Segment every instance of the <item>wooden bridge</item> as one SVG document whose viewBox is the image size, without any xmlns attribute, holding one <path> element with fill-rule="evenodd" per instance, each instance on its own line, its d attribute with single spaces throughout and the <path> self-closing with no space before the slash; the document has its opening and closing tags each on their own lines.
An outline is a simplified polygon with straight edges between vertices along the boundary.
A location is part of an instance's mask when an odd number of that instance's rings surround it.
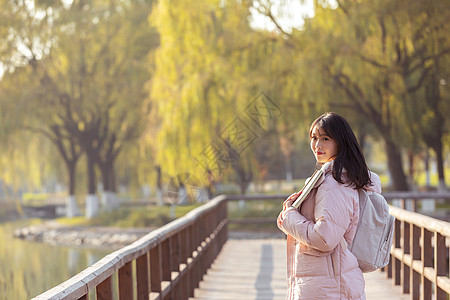
<svg viewBox="0 0 450 300">
<path fill-rule="evenodd" d="M 130 245 L 110 254 L 70 279 L 34 298 L 35 299 L 89 299 L 90 297 L 98 299 L 205 299 L 284 299 L 286 287 L 285 278 L 285 247 L 283 239 L 228 240 L 228 226 L 227 203 L 231 201 L 279 200 L 286 198 L 284 194 L 270 196 L 220 196 L 180 218 L 152 232 Z M 391 261 L 384 271 L 365 274 L 367 299 L 447 299 L 450 292 L 449 263 L 449 249 L 446 242 L 450 235 L 450 224 L 442 221 L 400 208 L 391 206 L 390 212 L 397 218 L 393 247 L 391 251 Z M 450 199 L 449 193 L 384 194 L 387 199 L 400 199 L 403 207 L 407 201 L 416 201 L 422 199 Z"/>
</svg>

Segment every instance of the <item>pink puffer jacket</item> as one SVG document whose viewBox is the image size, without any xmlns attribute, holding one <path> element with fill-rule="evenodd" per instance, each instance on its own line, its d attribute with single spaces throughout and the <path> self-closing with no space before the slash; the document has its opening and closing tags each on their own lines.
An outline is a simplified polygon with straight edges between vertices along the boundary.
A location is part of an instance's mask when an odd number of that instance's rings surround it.
<svg viewBox="0 0 450 300">
<path fill-rule="evenodd" d="M 294 210 L 287 212 L 285 218 L 278 222 L 280 229 L 287 234 L 287 269 L 288 291 L 286 299 L 290 300 L 305 299 L 309 300 L 318 299 L 328 300 L 335 299 L 365 299 L 365 282 L 357 261 L 353 254 L 347 249 L 342 247 L 344 237 L 346 242 L 350 244 L 354 237 L 359 215 L 358 191 L 344 184 L 338 183 L 332 176 L 330 166 L 307 198 L 300 207 L 300 211 Z M 366 188 L 381 193 L 381 184 L 378 175 L 371 173 L 372 186 Z"/>
</svg>

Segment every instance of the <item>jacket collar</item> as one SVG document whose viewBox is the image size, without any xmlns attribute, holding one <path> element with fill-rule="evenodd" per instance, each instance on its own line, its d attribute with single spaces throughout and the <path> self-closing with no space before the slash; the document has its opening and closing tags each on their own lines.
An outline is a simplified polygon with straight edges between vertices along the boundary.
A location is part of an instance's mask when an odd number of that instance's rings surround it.
<svg viewBox="0 0 450 300">
<path fill-rule="evenodd" d="M 325 179 L 326 174 L 327 174 L 331 173 L 334 163 L 334 159 L 333 161 L 323 164 L 321 168 L 318 170 L 315 171 L 318 172 L 322 172 L 322 174 L 315 184 L 314 187 L 314 188 L 320 186 Z M 311 176 L 312 177 L 315 175 Z"/>
</svg>

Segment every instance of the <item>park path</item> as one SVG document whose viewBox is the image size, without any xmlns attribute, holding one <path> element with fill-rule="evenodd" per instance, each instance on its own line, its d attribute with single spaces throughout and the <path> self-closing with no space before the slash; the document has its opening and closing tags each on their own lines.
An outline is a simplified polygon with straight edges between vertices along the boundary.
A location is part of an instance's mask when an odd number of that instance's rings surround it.
<svg viewBox="0 0 450 300">
<path fill-rule="evenodd" d="M 222 251 L 204 277 L 199 289 L 195 289 L 195 297 L 190 300 L 236 300 L 240 299 L 251 300 L 283 300 L 286 292 L 286 247 L 284 239 L 229 239 L 225 245 Z M 389 300 L 409 299 L 409 295 L 402 295 L 400 287 L 393 286 L 391 280 L 386 279 L 382 272 L 377 271 L 365 274 L 366 284 L 366 296 L 368 300 L 391 299 Z"/>
</svg>

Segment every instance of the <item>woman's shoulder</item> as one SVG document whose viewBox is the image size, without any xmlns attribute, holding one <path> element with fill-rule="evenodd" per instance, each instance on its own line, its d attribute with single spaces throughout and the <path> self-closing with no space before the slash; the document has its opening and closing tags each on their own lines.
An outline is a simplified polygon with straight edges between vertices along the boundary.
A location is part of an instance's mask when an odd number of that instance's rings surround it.
<svg viewBox="0 0 450 300">
<path fill-rule="evenodd" d="M 338 182 L 333 176 L 330 171 L 329 173 L 324 174 L 324 178 L 320 185 L 322 190 L 343 190 L 348 191 L 352 190 L 356 192 L 355 186 L 347 184 L 345 177 L 345 172 L 342 176 L 342 183 Z M 370 171 L 370 177 L 371 183 L 364 187 L 366 190 L 371 191 L 378 193 L 382 193 L 381 182 L 380 177 L 375 173 Z"/>
<path fill-rule="evenodd" d="M 381 181 L 379 176 L 375 173 L 371 171 L 370 172 L 370 176 L 371 184 L 367 185 L 365 188 L 366 190 L 373 191 L 379 193 L 383 192 L 382 191 L 381 186 Z"/>
<path fill-rule="evenodd" d="M 324 205 L 328 205 L 333 209 L 337 209 L 337 207 L 345 208 L 352 210 L 355 204 L 358 199 L 358 191 L 351 186 L 345 183 L 341 183 L 334 179 L 334 177 L 330 174 L 326 174 L 324 180 L 317 190 L 316 200 Z"/>
<path fill-rule="evenodd" d="M 353 187 L 347 183 L 346 182 L 345 178 L 343 178 L 343 183 L 338 182 L 333 176 L 330 171 L 330 173 L 325 173 L 324 179 L 321 185 L 322 189 L 327 190 L 354 190 L 354 187 Z"/>
</svg>

